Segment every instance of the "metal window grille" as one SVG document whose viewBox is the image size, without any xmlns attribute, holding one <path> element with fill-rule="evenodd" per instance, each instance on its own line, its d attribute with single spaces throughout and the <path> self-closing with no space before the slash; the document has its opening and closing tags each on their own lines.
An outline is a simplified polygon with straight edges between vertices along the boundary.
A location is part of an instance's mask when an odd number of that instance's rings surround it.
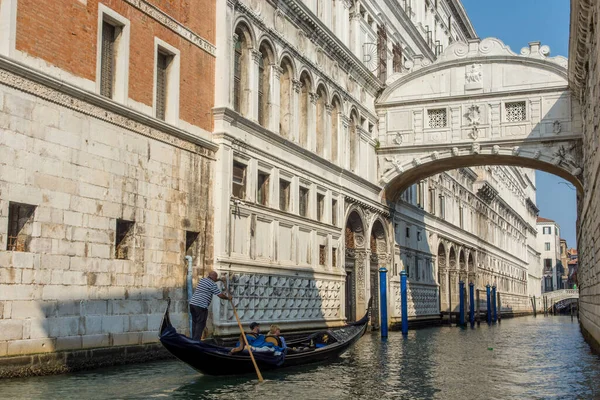
<svg viewBox="0 0 600 400">
<path fill-rule="evenodd" d="M 280 180 L 280 199 L 279 197 L 280 205 L 280 210 L 283 211 L 289 211 L 289 198 L 290 186 L 290 182 L 284 180 Z"/>
<path fill-rule="evenodd" d="M 444 107 L 443 109 L 432 109 L 428 110 L 429 128 L 442 128 L 447 127 L 447 111 Z"/>
<path fill-rule="evenodd" d="M 526 117 L 526 104 L 524 100 L 519 102 L 509 102 L 505 103 L 506 120 L 509 122 L 525 121 Z"/>
<path fill-rule="evenodd" d="M 378 27 L 378 41 L 377 45 L 379 66 L 378 73 L 378 77 L 381 81 L 385 81 L 387 78 L 387 33 L 384 27 Z"/>
<path fill-rule="evenodd" d="M 165 120 L 166 107 L 167 85 L 167 69 L 171 58 L 172 57 L 162 52 L 158 52 L 157 57 L 157 71 L 156 94 L 156 116 L 158 119 Z"/>
<path fill-rule="evenodd" d="M 101 60 L 100 83 L 100 87 L 101 95 L 112 99 L 113 93 L 114 67 L 115 56 L 114 51 L 115 42 L 116 28 L 105 20 L 102 24 Z"/>
<path fill-rule="evenodd" d="M 264 61 L 264 57 L 261 56 L 258 63 L 259 68 L 258 81 L 258 121 L 261 126 L 264 126 L 264 122 L 265 106 L 264 102 L 265 98 L 264 93 L 265 74 Z"/>
<path fill-rule="evenodd" d="M 336 248 L 332 248 L 332 267 L 336 267 L 337 265 L 337 250 Z"/>
<path fill-rule="evenodd" d="M 402 53 L 402 47 L 399 45 L 394 44 L 393 47 L 393 72 L 402 72 L 402 62 L 403 58 Z"/>
<path fill-rule="evenodd" d="M 319 248 L 319 265 L 324 266 L 326 265 L 326 246 L 322 245 L 320 245 Z"/>
<path fill-rule="evenodd" d="M 118 219 L 116 224 L 115 249 L 115 257 L 118 259 L 128 259 L 131 242 L 130 240 L 134 223 L 133 221 L 129 221 Z"/>
<path fill-rule="evenodd" d="M 305 217 L 307 216 L 308 201 L 308 197 L 309 191 L 307 188 L 300 187 L 299 192 L 299 215 Z"/>
<path fill-rule="evenodd" d="M 234 107 L 235 111 L 240 112 L 241 106 L 241 66 L 242 48 L 242 44 L 239 38 L 236 42 L 234 56 Z"/>
<path fill-rule="evenodd" d="M 9 203 L 8 228 L 8 234 L 7 251 L 27 251 L 27 242 L 28 236 L 24 233 L 27 223 L 31 221 L 35 210 L 35 206 L 31 205 L 16 203 Z"/>
<path fill-rule="evenodd" d="M 246 166 L 238 162 L 234 162 L 233 167 L 232 188 L 232 192 L 233 196 L 242 199 L 245 197 L 246 175 Z"/>
</svg>

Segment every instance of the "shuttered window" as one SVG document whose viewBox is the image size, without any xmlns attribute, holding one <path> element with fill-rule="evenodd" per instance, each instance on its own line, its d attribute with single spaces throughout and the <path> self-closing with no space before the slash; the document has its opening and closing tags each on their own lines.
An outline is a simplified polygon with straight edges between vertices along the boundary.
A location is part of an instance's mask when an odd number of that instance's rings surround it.
<svg viewBox="0 0 600 400">
<path fill-rule="evenodd" d="M 238 39 L 235 46 L 234 63 L 234 107 L 235 111 L 240 112 L 241 106 L 241 68 L 242 46 L 242 42 Z"/>
<path fill-rule="evenodd" d="M 307 216 L 308 206 L 309 190 L 308 188 L 300 187 L 299 190 L 299 215 L 305 217 Z"/>
<path fill-rule="evenodd" d="M 167 91 L 167 72 L 168 66 L 172 58 L 170 55 L 163 53 L 159 51 L 157 55 L 157 66 L 156 99 L 156 116 L 158 119 L 165 120 L 166 107 Z"/>
<path fill-rule="evenodd" d="M 101 59 L 100 84 L 101 95 L 110 98 L 113 96 L 113 91 L 115 55 L 114 49 L 115 45 L 116 28 L 105 20 L 102 24 Z"/>
</svg>

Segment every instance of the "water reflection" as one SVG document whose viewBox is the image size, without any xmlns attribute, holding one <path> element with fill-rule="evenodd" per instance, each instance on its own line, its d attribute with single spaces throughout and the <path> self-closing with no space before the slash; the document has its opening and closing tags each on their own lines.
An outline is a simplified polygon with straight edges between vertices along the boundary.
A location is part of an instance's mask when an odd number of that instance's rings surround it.
<svg viewBox="0 0 600 400">
<path fill-rule="evenodd" d="M 180 362 L 170 361 L 127 366 L 66 375 L 0 381 L 0 398 L 15 399 L 138 399 L 158 398 L 181 399 L 334 399 L 364 398 L 379 399 L 472 399 L 480 398 L 501 399 L 591 399 L 600 397 L 600 357 L 591 354 L 579 331 L 578 325 L 566 317 L 504 319 L 500 325 L 489 327 L 484 324 L 474 330 L 444 327 L 410 331 L 407 340 L 394 331 L 385 343 L 375 334 L 366 336 L 344 356 L 330 363 L 265 373 L 266 383 L 258 384 L 252 375 L 240 377 L 213 377 L 200 375 Z"/>
</svg>

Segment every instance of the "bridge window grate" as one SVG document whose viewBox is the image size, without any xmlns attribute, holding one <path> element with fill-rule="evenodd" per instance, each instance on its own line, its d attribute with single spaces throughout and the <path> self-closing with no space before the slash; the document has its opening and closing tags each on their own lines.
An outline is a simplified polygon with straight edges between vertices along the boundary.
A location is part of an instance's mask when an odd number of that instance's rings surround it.
<svg viewBox="0 0 600 400">
<path fill-rule="evenodd" d="M 428 110 L 429 128 L 442 128 L 447 127 L 447 111 L 444 107 L 443 109 L 432 109 Z"/>
<path fill-rule="evenodd" d="M 508 122 L 512 122 L 525 121 L 526 119 L 526 105 L 524 100 L 519 102 L 509 102 L 505 103 L 506 119 Z"/>
</svg>

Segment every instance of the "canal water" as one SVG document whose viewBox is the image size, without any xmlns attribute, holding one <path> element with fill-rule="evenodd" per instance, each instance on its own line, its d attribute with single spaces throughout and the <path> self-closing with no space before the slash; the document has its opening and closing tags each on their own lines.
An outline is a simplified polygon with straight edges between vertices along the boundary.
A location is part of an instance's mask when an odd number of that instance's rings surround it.
<svg viewBox="0 0 600 400">
<path fill-rule="evenodd" d="M 539 316 L 503 320 L 499 325 L 463 329 L 452 327 L 430 328 L 411 331 L 406 339 L 398 332 L 391 332 L 388 340 L 383 343 L 377 333 L 368 333 L 350 350 L 337 360 L 328 363 L 264 373 L 265 382 L 258 385 L 255 376 L 229 377 L 202 376 L 179 361 L 165 361 L 111 368 L 56 376 L 38 377 L 0 381 L 0 398 L 5 399 L 228 399 L 302 400 L 321 399 L 526 399 L 600 399 L 600 357 L 591 353 L 580 332 L 577 321 L 567 316 L 544 317 Z"/>
</svg>

